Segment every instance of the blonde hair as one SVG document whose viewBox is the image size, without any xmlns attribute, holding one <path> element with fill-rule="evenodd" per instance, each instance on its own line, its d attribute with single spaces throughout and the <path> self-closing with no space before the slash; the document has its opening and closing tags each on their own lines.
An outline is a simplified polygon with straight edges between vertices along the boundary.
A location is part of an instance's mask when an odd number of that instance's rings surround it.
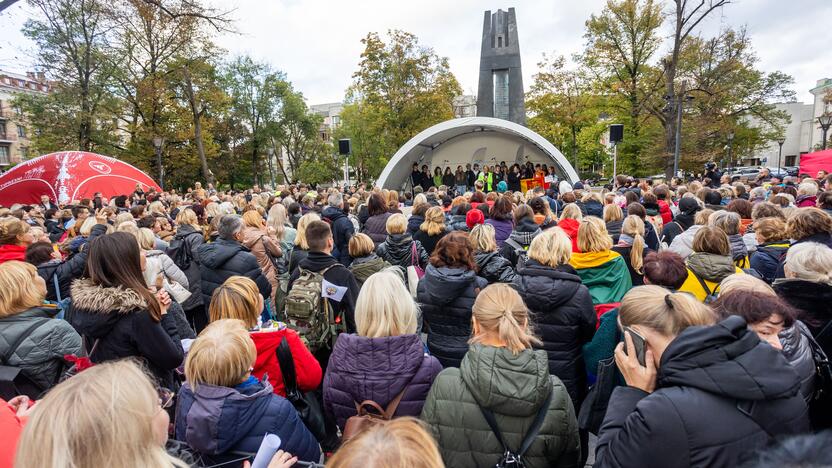
<svg viewBox="0 0 832 468">
<path fill-rule="evenodd" d="M 285 234 L 288 217 L 288 214 L 285 206 L 280 203 L 276 203 L 269 209 L 268 214 L 267 225 L 271 227 L 275 230 L 275 235 L 278 240 L 283 240 Z"/>
<path fill-rule="evenodd" d="M 80 227 L 78 231 L 79 234 L 84 237 L 88 237 L 91 233 L 92 229 L 97 223 L 97 222 L 94 216 L 90 216 L 85 219 L 83 223 Z"/>
<path fill-rule="evenodd" d="M 577 241 L 577 245 L 581 252 L 603 252 L 611 249 L 613 245 L 612 240 L 607 231 L 605 223 L 601 219 L 590 216 L 582 220 L 578 230 Z"/>
<path fill-rule="evenodd" d="M 832 285 L 832 249 L 822 244 L 814 242 L 804 242 L 793 245 L 787 251 L 784 267 L 790 273 L 803 280 Z"/>
<path fill-rule="evenodd" d="M 649 328 L 667 337 L 674 337 L 689 326 L 704 325 L 713 325 L 715 321 L 715 315 L 709 307 L 700 302 L 692 295 L 682 292 L 673 293 L 663 287 L 652 285 L 647 285 L 636 287 L 627 292 L 622 300 L 619 310 L 619 318 L 622 326 L 642 325 Z"/>
<path fill-rule="evenodd" d="M 803 182 L 798 186 L 797 191 L 798 195 L 802 195 L 813 196 L 817 195 L 819 188 L 815 183 L 809 182 Z"/>
<path fill-rule="evenodd" d="M 559 227 L 553 227 L 542 232 L 533 238 L 528 251 L 528 257 L 545 265 L 553 268 L 559 265 L 568 265 L 571 258 L 572 248 L 571 241 L 568 235 Z"/>
<path fill-rule="evenodd" d="M 577 205 L 573 203 L 568 203 L 563 209 L 560 216 L 559 220 L 568 219 L 572 219 L 580 221 L 584 218 L 580 209 Z"/>
<path fill-rule="evenodd" d="M 420 230 L 426 232 L 429 236 L 433 236 L 445 231 L 445 216 L 442 208 L 436 206 L 428 209 L 425 214 L 425 221 L 420 226 Z"/>
<path fill-rule="evenodd" d="M 786 224 L 782 219 L 774 217 L 768 217 L 759 219 L 753 222 L 754 233 L 758 236 L 765 242 L 769 242 L 779 240 L 786 241 L 787 237 L 786 232 Z"/>
<path fill-rule="evenodd" d="M 639 274 L 643 274 L 643 259 L 645 244 L 644 234 L 645 230 L 645 226 L 643 220 L 639 217 L 635 215 L 628 215 L 624 220 L 621 230 L 622 233 L 632 237 L 633 241 L 630 254 L 630 262 L 633 269 Z"/>
<path fill-rule="evenodd" d="M 222 319 L 211 323 L 204 329 L 193 343 L 188 353 L 185 363 L 185 374 L 187 382 L 195 389 L 202 384 L 224 387 L 233 387 L 241 383 L 252 367 L 256 358 L 256 348 L 243 321 L 232 319 Z"/>
<path fill-rule="evenodd" d="M 137 243 L 138 241 L 139 229 L 137 225 L 133 220 L 128 222 L 124 222 L 118 225 L 115 230 L 117 232 L 126 232 L 132 235 L 137 238 Z"/>
<path fill-rule="evenodd" d="M 143 250 L 153 250 L 155 246 L 155 236 L 153 232 L 148 228 L 139 228 L 135 234 L 140 248 Z"/>
<path fill-rule="evenodd" d="M 0 220 L 0 245 L 11 244 L 17 244 L 19 241 L 18 237 L 28 232 L 30 227 L 28 224 L 17 218 L 13 217 L 8 217 Z"/>
<path fill-rule="evenodd" d="M 164 206 L 162 202 L 157 200 L 152 202 L 148 205 L 148 210 L 150 213 L 154 213 L 161 214 L 167 216 Z"/>
<path fill-rule="evenodd" d="M 496 283 L 486 287 L 477 296 L 472 309 L 472 316 L 480 327 L 480 332 L 470 339 L 468 343 L 481 343 L 484 337 L 488 333 L 496 334 L 509 350 L 515 355 L 537 344 L 541 344 L 540 340 L 531 333 L 530 326 L 529 313 L 519 293 L 509 285 L 501 283 Z"/>
<path fill-rule="evenodd" d="M 401 234 L 405 233 L 407 226 L 407 218 L 403 214 L 397 213 L 388 217 L 385 227 L 388 234 L 393 235 Z"/>
<path fill-rule="evenodd" d="M 187 209 L 180 210 L 175 220 L 177 225 L 189 225 L 199 230 L 200 227 L 196 213 L 190 208 L 185 208 Z"/>
<path fill-rule="evenodd" d="M 308 250 L 309 248 L 308 242 L 306 236 L 306 229 L 311 222 L 321 220 L 318 214 L 310 212 L 302 216 L 299 220 L 297 226 L 297 233 L 294 244 L 303 250 Z"/>
<path fill-rule="evenodd" d="M 775 292 L 771 286 L 760 279 L 750 274 L 746 274 L 734 273 L 724 278 L 720 283 L 718 288 L 720 296 L 734 290 L 754 292 L 776 296 Z"/>
<path fill-rule="evenodd" d="M 370 468 L 393 467 L 426 468 L 445 468 L 435 439 L 427 430 L 424 422 L 412 417 L 399 417 L 384 423 L 371 426 L 356 437 L 346 442 L 327 463 L 327 468 Z"/>
<path fill-rule="evenodd" d="M 164 447 L 158 443 L 154 429 L 154 416 L 159 409 L 159 398 L 150 377 L 133 360 L 119 360 L 99 364 L 54 387 L 37 405 L 25 426 L 18 445 L 15 466 L 19 468 L 38 467 L 63 468 L 89 467 L 133 468 L 172 466 L 183 468 L 187 465 L 167 454 Z"/>
<path fill-rule="evenodd" d="M 128 222 L 136 223 L 135 222 L 135 220 L 130 212 L 122 212 L 117 215 L 115 221 L 114 225 L 116 226 L 116 230 L 121 224 Z"/>
<path fill-rule="evenodd" d="M 695 214 L 694 219 L 694 225 L 707 225 L 710 217 L 714 212 L 712 209 L 704 208 Z"/>
<path fill-rule="evenodd" d="M 489 224 L 476 224 L 470 232 L 468 238 L 469 244 L 475 252 L 492 252 L 497 250 L 495 231 L 494 227 Z"/>
<path fill-rule="evenodd" d="M 242 219 L 244 226 L 249 227 L 257 228 L 259 229 L 263 227 L 264 220 L 257 210 L 249 210 L 242 214 Z"/>
<path fill-rule="evenodd" d="M 246 276 L 231 276 L 221 285 L 215 289 L 212 295 L 209 307 L 210 322 L 226 319 L 235 319 L 240 320 L 250 329 L 257 325 L 260 313 L 258 309 L 259 301 L 259 291 L 255 282 Z"/>
<path fill-rule="evenodd" d="M 210 202 L 205 206 L 204 211 L 204 215 L 206 219 L 210 218 L 213 219 L 219 217 L 223 214 L 218 203 L 214 202 Z"/>
<path fill-rule="evenodd" d="M 355 319 L 358 335 L 373 338 L 412 334 L 417 331 L 417 322 L 418 308 L 404 284 L 399 274 L 392 268 L 388 268 L 370 276 L 363 284 L 355 304 Z"/>
<path fill-rule="evenodd" d="M 621 208 L 615 203 L 611 203 L 606 205 L 603 210 L 603 220 L 608 223 L 615 221 L 621 221 L 623 218 L 623 212 Z"/>
<path fill-rule="evenodd" d="M 359 233 L 351 237 L 348 243 L 348 252 L 351 258 L 357 258 L 362 257 L 374 252 L 375 248 L 374 242 L 372 240 L 367 234 Z"/>
<path fill-rule="evenodd" d="M 414 198 L 413 207 L 414 207 L 419 204 L 423 204 L 421 203 L 427 204 L 427 198 L 425 194 L 423 193 L 418 193 Z"/>
<path fill-rule="evenodd" d="M 19 261 L 7 261 L 0 264 L 0 318 L 8 317 L 32 308 L 43 305 L 45 292 L 34 287 L 34 281 L 37 275 L 37 268 L 30 263 Z"/>
</svg>

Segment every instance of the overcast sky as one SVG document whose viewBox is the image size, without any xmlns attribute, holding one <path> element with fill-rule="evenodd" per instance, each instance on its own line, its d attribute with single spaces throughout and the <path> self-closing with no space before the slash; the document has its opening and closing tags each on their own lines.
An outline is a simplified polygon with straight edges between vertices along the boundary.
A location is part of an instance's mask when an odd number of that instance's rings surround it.
<svg viewBox="0 0 832 468">
<path fill-rule="evenodd" d="M 249 54 L 285 72 L 296 88 L 303 92 L 310 104 L 340 101 L 357 66 L 362 48 L 360 41 L 368 32 L 401 29 L 417 34 L 423 44 L 433 47 L 438 54 L 449 58 L 451 67 L 466 94 L 476 94 L 481 29 L 484 10 L 516 6 L 525 88 L 529 88 L 537 63 L 545 51 L 568 55 L 583 50 L 584 23 L 589 16 L 602 10 L 605 0 L 526 0 L 512 4 L 508 2 L 472 0 L 213 0 L 215 4 L 234 9 L 239 34 L 221 36 L 217 42 L 232 54 Z M 715 32 L 722 25 L 747 26 L 762 69 L 766 71 L 780 70 L 794 77 L 798 101 L 811 102 L 809 91 L 819 78 L 832 78 L 831 52 L 828 32 L 832 25 L 832 3 L 828 0 L 736 0 L 703 25 L 703 32 Z M 0 69 L 21 72 L 31 67 L 31 45 L 18 31 L 31 11 L 22 1 L 0 15 Z"/>
</svg>

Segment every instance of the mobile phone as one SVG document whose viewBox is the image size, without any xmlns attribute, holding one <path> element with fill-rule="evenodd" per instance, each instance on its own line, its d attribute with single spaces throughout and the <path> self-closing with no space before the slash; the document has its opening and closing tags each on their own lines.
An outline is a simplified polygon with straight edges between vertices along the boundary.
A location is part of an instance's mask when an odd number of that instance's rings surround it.
<svg viewBox="0 0 832 468">
<path fill-rule="evenodd" d="M 634 351 L 640 365 L 645 366 L 645 353 L 646 349 L 645 344 L 646 341 L 644 337 L 629 327 L 623 327 L 623 331 L 626 333 L 629 333 L 633 341 Z M 625 353 L 630 354 L 629 350 L 627 349 L 626 338 L 624 344 L 624 349 Z"/>
</svg>

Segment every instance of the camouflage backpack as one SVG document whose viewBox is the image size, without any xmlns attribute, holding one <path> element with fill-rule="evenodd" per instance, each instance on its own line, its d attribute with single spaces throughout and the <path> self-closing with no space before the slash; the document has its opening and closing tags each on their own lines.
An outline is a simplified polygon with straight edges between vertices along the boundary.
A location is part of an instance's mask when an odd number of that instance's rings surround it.
<svg viewBox="0 0 832 468">
<path fill-rule="evenodd" d="M 291 289 L 286 296 L 286 320 L 288 327 L 297 332 L 313 353 L 322 348 L 332 348 L 338 333 L 344 329 L 344 325 L 335 312 L 328 299 L 322 297 L 322 285 L 324 274 L 337 264 L 316 272 L 299 267 L 300 275 L 293 283 Z"/>
</svg>

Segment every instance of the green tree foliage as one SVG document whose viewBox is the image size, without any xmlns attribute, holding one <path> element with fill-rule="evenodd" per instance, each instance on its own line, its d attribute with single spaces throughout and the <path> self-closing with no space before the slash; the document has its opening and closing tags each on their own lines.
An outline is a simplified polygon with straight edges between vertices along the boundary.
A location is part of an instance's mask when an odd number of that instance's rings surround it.
<svg viewBox="0 0 832 468">
<path fill-rule="evenodd" d="M 353 139 L 353 161 L 356 165 L 361 181 L 378 177 L 379 172 L 397 149 L 419 132 L 437 123 L 453 117 L 453 98 L 461 94 L 459 83 L 451 72 L 447 58 L 441 57 L 431 48 L 421 45 L 415 35 L 397 30 L 389 31 L 386 42 L 376 33 L 369 33 L 362 41 L 365 47 L 358 69 L 353 75 L 354 82 L 347 91 L 346 107 L 342 116 L 343 127 L 337 136 Z"/>
</svg>

